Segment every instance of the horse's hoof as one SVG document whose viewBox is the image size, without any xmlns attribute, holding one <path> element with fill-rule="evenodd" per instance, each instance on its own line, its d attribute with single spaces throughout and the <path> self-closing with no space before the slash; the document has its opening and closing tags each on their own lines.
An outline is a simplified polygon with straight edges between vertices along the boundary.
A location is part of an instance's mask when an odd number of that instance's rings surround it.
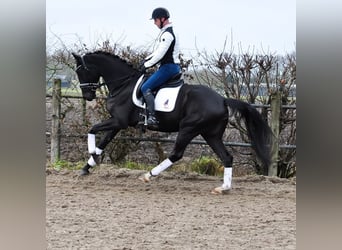
<svg viewBox="0 0 342 250">
<path fill-rule="evenodd" d="M 217 187 L 212 190 L 211 193 L 216 195 L 221 194 L 225 194 L 230 193 L 228 192 L 232 189 L 228 188 L 224 188 L 221 186 L 222 187 Z"/>
<path fill-rule="evenodd" d="M 89 174 L 91 173 L 87 170 L 83 169 L 81 169 L 80 176 L 90 175 Z"/>
<path fill-rule="evenodd" d="M 144 174 L 143 176 L 139 177 L 139 181 L 140 180 L 146 183 L 150 182 L 150 178 L 148 174 Z"/>
</svg>

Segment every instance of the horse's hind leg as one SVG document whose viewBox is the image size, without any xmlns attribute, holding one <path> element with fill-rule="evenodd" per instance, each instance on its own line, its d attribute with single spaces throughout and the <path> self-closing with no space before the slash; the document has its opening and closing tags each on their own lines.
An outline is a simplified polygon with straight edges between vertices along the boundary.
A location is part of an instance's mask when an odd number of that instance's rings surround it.
<svg viewBox="0 0 342 250">
<path fill-rule="evenodd" d="M 207 141 L 208 145 L 210 146 L 220 159 L 224 165 L 224 172 L 223 183 L 221 187 L 216 188 L 211 192 L 216 193 L 221 193 L 223 192 L 231 189 L 232 175 L 232 166 L 233 158 L 227 150 L 221 139 L 223 137 L 219 136 L 215 135 L 216 136 L 204 135 L 202 134 L 203 138 Z"/>
<path fill-rule="evenodd" d="M 194 137 L 198 135 L 198 133 L 194 132 L 192 128 L 187 128 L 179 131 L 173 150 L 167 159 L 166 159 L 148 173 L 147 173 L 141 177 L 139 179 L 145 182 L 149 182 L 151 176 L 156 176 L 160 174 L 161 172 L 165 170 L 177 161 L 181 159 L 187 146 L 191 141 Z"/>
</svg>

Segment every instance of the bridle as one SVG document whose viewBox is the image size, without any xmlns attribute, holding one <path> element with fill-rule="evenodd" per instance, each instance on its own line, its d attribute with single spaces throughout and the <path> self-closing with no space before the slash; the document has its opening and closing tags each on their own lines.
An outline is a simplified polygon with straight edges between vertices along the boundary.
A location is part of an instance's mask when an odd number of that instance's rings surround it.
<svg viewBox="0 0 342 250">
<path fill-rule="evenodd" d="M 83 83 L 80 83 L 79 85 L 81 89 L 83 89 L 93 91 L 95 92 L 97 89 L 106 84 L 104 83 L 98 83 L 100 82 L 92 83 L 87 82 Z M 82 64 L 78 65 L 76 69 L 75 68 L 76 73 L 79 69 L 83 68 L 87 71 L 90 71 L 85 62 L 83 56 L 81 58 Z"/>
<path fill-rule="evenodd" d="M 134 75 L 130 75 L 118 78 L 119 79 L 112 80 L 108 82 L 101 82 L 103 83 L 95 82 L 97 83 L 90 82 L 80 83 L 79 85 L 81 89 L 89 90 L 94 92 L 99 88 L 102 86 L 112 83 L 114 83 L 122 81 L 123 82 L 109 93 L 110 98 L 111 97 L 113 97 L 117 95 L 125 85 L 124 83 L 125 83 L 129 80 L 135 75 L 133 74 Z M 83 67 L 86 71 L 90 71 L 85 62 L 83 56 L 81 57 L 82 63 L 83 64 L 78 65 L 75 71 L 77 72 L 79 69 Z"/>
</svg>

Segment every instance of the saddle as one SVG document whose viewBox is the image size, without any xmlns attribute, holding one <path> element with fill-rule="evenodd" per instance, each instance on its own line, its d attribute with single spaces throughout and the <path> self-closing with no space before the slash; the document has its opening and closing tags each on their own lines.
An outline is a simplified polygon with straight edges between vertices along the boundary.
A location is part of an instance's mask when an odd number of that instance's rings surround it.
<svg viewBox="0 0 342 250">
<path fill-rule="evenodd" d="M 181 80 L 182 73 L 178 73 L 165 83 L 163 84 L 152 92 L 155 97 L 155 110 L 163 112 L 170 112 L 174 109 L 179 90 L 183 86 L 184 82 L 182 78 Z M 138 80 L 135 87 L 133 91 L 132 98 L 133 103 L 137 106 L 144 109 L 146 108 L 141 90 L 141 87 L 146 80 L 147 80 L 149 76 L 142 75 Z"/>
<path fill-rule="evenodd" d="M 160 86 L 154 90 L 152 92 L 154 96 L 155 96 L 158 91 L 163 88 L 170 88 L 177 87 L 183 84 L 183 79 L 181 79 L 182 75 L 182 73 L 177 73 L 177 74 Z M 136 91 L 136 95 L 138 99 L 142 98 L 143 96 L 141 90 L 141 88 L 144 83 L 150 76 L 151 75 L 144 75 L 142 80 L 138 85 Z"/>
</svg>

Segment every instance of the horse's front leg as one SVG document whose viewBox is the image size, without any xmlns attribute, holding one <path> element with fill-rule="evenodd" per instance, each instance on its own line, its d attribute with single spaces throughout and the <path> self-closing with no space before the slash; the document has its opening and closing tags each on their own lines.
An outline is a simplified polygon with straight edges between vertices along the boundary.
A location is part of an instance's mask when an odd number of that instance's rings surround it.
<svg viewBox="0 0 342 250">
<path fill-rule="evenodd" d="M 81 169 L 81 175 L 85 175 L 89 174 L 89 170 L 91 167 L 95 167 L 96 165 L 100 163 L 100 156 L 107 145 L 115 136 L 118 132 L 120 130 L 116 131 L 108 131 L 105 135 L 101 140 L 98 147 L 95 146 L 95 138 L 94 134 L 88 134 L 88 150 L 91 156 L 88 160 L 87 164 Z"/>
<path fill-rule="evenodd" d="M 89 174 L 89 170 L 91 167 L 95 167 L 99 163 L 100 159 L 100 156 L 105 148 L 108 144 L 115 136 L 121 129 L 118 125 L 116 119 L 112 118 L 108 120 L 107 120 L 92 127 L 88 134 L 88 153 L 91 155 L 86 165 L 83 167 L 81 171 L 81 175 L 85 175 Z M 100 132 L 101 131 L 107 131 L 97 147 L 96 146 L 96 133 Z"/>
</svg>

